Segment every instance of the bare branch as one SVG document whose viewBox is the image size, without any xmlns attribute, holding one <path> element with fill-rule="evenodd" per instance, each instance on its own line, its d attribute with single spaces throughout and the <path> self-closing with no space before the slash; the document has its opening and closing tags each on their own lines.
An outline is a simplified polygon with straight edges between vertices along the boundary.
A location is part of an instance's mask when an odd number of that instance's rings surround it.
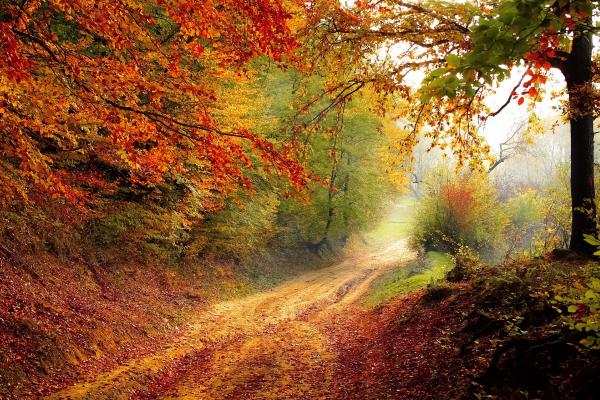
<svg viewBox="0 0 600 400">
<path fill-rule="evenodd" d="M 486 119 L 490 117 L 492 117 L 496 116 L 501 112 L 510 104 L 513 94 L 521 85 L 527 73 L 525 71 L 521 77 L 517 84 L 514 86 L 505 102 L 499 109 L 492 113 L 487 116 Z"/>
</svg>

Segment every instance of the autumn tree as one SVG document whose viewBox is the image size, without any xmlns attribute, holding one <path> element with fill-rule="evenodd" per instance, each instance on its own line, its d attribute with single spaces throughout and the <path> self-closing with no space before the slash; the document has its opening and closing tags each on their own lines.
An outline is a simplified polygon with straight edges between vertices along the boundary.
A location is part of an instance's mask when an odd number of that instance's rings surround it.
<svg viewBox="0 0 600 400">
<path fill-rule="evenodd" d="M 508 78 L 512 67 L 521 63 L 527 67 L 525 74 L 504 105 L 490 115 L 497 115 L 512 99 L 522 105 L 527 97 L 535 101 L 542 97 L 549 70 L 556 67 L 565 78 L 568 100 L 565 112 L 571 126 L 571 178 L 572 226 L 570 248 L 577 251 L 590 250 L 582 235 L 597 233 L 596 220 L 594 176 L 594 140 L 593 124 L 598 97 L 594 84 L 592 51 L 595 28 L 592 22 L 592 15 L 596 9 L 592 1 L 529 1 L 511 0 L 501 2 L 492 9 L 484 9 L 484 14 L 472 29 L 470 49 L 463 54 L 446 56 L 447 66 L 432 73 L 423 92 L 426 100 L 432 95 L 439 97 L 461 98 L 472 102 L 492 84 Z M 462 114 L 468 119 L 484 120 L 489 116 L 470 106 Z"/>
<path fill-rule="evenodd" d="M 257 56 L 267 56 L 278 62 L 293 58 L 297 46 L 288 25 L 290 17 L 279 0 L 256 0 L 240 2 L 232 0 L 82 1 L 22 1 L 2 0 L 0 4 L 0 113 L 0 189 L 6 205 L 52 202 L 81 210 L 91 205 L 98 196 L 114 193 L 120 186 L 146 188 L 186 174 L 189 184 L 209 193 L 226 193 L 233 187 L 251 185 L 244 172 L 255 167 L 254 157 L 267 168 L 287 176 L 297 189 L 306 183 L 306 174 L 294 160 L 293 146 L 271 142 L 250 131 L 247 126 L 220 118 L 217 112 L 225 102 L 236 102 L 235 98 L 223 99 L 221 88 L 228 83 L 251 78 L 246 72 L 246 63 Z"/>
<path fill-rule="evenodd" d="M 313 197 L 315 204 L 319 209 L 319 219 L 315 225 L 321 230 L 316 237 L 316 244 L 322 248 L 345 244 L 351 236 L 372 227 L 381 217 L 390 197 L 394 191 L 392 176 L 385 173 L 388 138 L 382 134 L 383 127 L 381 121 L 373 112 L 369 112 L 369 98 L 364 92 L 362 97 L 355 96 L 343 112 L 343 119 L 337 120 L 329 128 L 325 137 L 313 139 L 314 164 L 322 171 L 326 173 L 327 181 L 326 190 L 317 190 Z"/>
</svg>

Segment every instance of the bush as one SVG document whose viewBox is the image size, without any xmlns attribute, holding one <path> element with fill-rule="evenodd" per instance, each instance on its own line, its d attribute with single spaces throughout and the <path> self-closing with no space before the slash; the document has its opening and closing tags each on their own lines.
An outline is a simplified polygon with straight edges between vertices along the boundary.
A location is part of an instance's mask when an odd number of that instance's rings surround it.
<svg viewBox="0 0 600 400">
<path fill-rule="evenodd" d="M 152 260 L 173 263 L 178 259 L 182 251 L 184 242 L 189 235 L 186 218 L 184 214 L 175 210 L 169 210 L 155 204 L 130 203 L 122 205 L 119 209 L 112 210 L 108 215 L 88 221 L 86 228 L 91 251 L 95 253 L 96 258 L 100 261 L 111 262 L 135 259 L 145 262 Z"/>
<path fill-rule="evenodd" d="M 530 256 L 537 256 L 550 252 L 555 249 L 568 247 L 570 236 L 571 212 L 569 177 L 569 170 L 563 166 L 559 166 L 557 172 L 545 187 L 537 189 L 527 189 L 515 195 L 506 202 L 506 209 L 510 219 L 510 225 L 505 233 L 506 243 L 504 258 L 506 259 L 521 255 Z"/>
<path fill-rule="evenodd" d="M 258 253 L 268 253 L 268 250 L 272 250 L 273 239 L 279 228 L 276 223 L 277 213 L 280 201 L 276 193 L 265 191 L 256 191 L 253 195 L 241 194 L 236 198 L 229 200 L 222 210 L 209 214 L 205 220 L 193 226 L 190 233 L 190 239 L 185 248 L 186 256 L 192 257 L 210 254 L 241 261 L 249 257 L 258 255 Z"/>
<path fill-rule="evenodd" d="M 446 273 L 446 279 L 448 282 L 455 283 L 468 280 L 476 276 L 481 269 L 482 265 L 479 257 L 468 248 L 466 247 L 459 248 L 454 257 L 454 267 Z"/>
<path fill-rule="evenodd" d="M 478 251 L 492 248 L 499 239 L 508 222 L 508 218 L 503 208 L 499 203 L 494 190 L 489 183 L 485 175 L 475 174 L 452 176 L 445 170 L 436 170 L 428 179 L 428 193 L 418 206 L 412 240 L 413 245 L 428 250 L 438 250 L 456 253 L 462 245 Z"/>
<path fill-rule="evenodd" d="M 538 253 L 538 238 L 544 228 L 543 213 L 543 202 L 540 193 L 532 189 L 528 189 L 507 200 L 505 204 L 505 208 L 510 222 L 505 232 L 505 239 L 503 248 L 501 249 L 504 261 L 510 259 L 522 254 L 526 255 Z"/>
<path fill-rule="evenodd" d="M 569 325 L 571 329 L 584 333 L 586 337 L 580 341 L 581 344 L 592 349 L 600 350 L 600 279 L 592 277 L 585 285 L 579 284 L 563 295 L 559 295 L 555 297 L 556 302 L 563 305 L 567 312 L 564 318 Z"/>
</svg>

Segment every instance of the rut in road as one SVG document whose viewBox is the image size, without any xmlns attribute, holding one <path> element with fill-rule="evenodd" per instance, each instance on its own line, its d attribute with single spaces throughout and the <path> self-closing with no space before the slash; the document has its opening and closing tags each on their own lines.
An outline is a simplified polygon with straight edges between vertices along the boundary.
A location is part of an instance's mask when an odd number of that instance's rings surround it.
<svg viewBox="0 0 600 400">
<path fill-rule="evenodd" d="M 359 256 L 349 256 L 338 264 L 302 275 L 272 290 L 247 297 L 217 304 L 196 319 L 190 329 L 167 346 L 144 358 L 132 361 L 114 370 L 49 396 L 49 399 L 209 399 L 327 399 L 335 397 L 330 391 L 336 357 L 335 349 L 330 344 L 327 327 L 334 317 L 351 311 L 352 305 L 367 289 L 373 280 L 387 270 L 414 257 L 408 249 L 405 241 L 397 241 L 385 247 L 366 252 Z"/>
</svg>

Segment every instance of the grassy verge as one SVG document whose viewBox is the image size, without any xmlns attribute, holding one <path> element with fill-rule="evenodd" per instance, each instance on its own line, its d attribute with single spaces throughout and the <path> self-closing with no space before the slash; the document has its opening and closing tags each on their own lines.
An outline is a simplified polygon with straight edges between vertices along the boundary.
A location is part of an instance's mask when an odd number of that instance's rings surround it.
<svg viewBox="0 0 600 400">
<path fill-rule="evenodd" d="M 437 252 L 428 252 L 423 259 L 406 264 L 401 265 L 378 278 L 372 285 L 364 301 L 365 305 L 373 307 L 383 303 L 400 294 L 410 292 L 425 287 L 429 284 L 435 282 L 444 278 L 446 272 L 452 267 L 453 263 L 452 258 L 445 254 Z"/>
</svg>

